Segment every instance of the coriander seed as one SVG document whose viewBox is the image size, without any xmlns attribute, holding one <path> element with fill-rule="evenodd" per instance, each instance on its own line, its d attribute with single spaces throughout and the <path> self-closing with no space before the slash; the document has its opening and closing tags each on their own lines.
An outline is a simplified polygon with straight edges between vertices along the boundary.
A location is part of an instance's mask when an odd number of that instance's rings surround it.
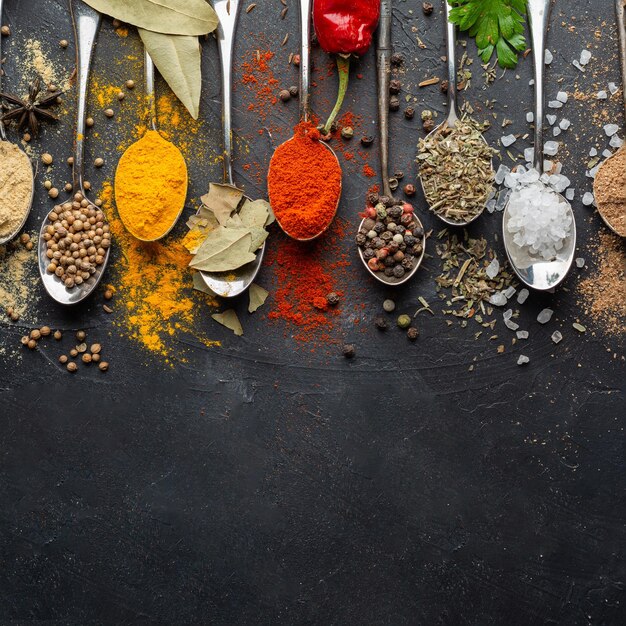
<svg viewBox="0 0 626 626">
<path fill-rule="evenodd" d="M 103 166 L 104 164 L 104 159 L 100 158 L 96 158 L 94 161 L 94 166 L 97 168 L 99 168 Z"/>
<path fill-rule="evenodd" d="M 21 341 L 22 345 L 28 345 L 30 339 L 29 338 L 26 334 L 25 336 L 22 336 Z"/>
<path fill-rule="evenodd" d="M 92 362 L 97 363 L 100 361 L 100 357 L 101 358 L 99 353 L 97 353 L 91 355 L 92 359 Z"/>
<path fill-rule="evenodd" d="M 66 368 L 68 371 L 69 372 L 73 373 L 77 371 L 78 367 L 76 363 L 74 362 L 69 362 L 68 364 L 67 362 Z"/>
<path fill-rule="evenodd" d="M 37 341 L 41 338 L 41 332 L 37 329 L 33 329 L 30 333 L 30 338 Z"/>
<path fill-rule="evenodd" d="M 62 339 L 62 333 L 60 330 L 56 330 L 54 333 L 54 339 L 58 341 Z"/>
<path fill-rule="evenodd" d="M 100 371 L 104 372 L 108 370 L 109 366 L 109 363 L 105 361 L 103 361 L 99 363 L 99 367 Z"/>
<path fill-rule="evenodd" d="M 113 294 L 112 290 L 108 289 L 106 291 L 105 289 L 104 296 L 105 300 L 111 300 L 113 296 Z"/>
<path fill-rule="evenodd" d="M 83 342 L 85 340 L 86 336 L 86 335 L 85 331 L 81 330 L 76 332 L 76 338 L 79 342 Z"/>
<path fill-rule="evenodd" d="M 135 86 L 135 82 L 134 81 L 129 79 L 129 80 L 126 81 L 125 85 L 127 88 L 132 90 Z"/>
<path fill-rule="evenodd" d="M 87 364 L 91 363 L 92 359 L 92 358 L 91 354 L 85 352 L 82 356 L 81 358 L 83 363 Z"/>
<path fill-rule="evenodd" d="M 92 117 L 88 117 L 85 121 L 86 126 L 90 128 L 94 126 L 95 122 L 93 118 Z"/>
<path fill-rule="evenodd" d="M 59 44 L 61 48 L 65 49 L 68 47 L 69 43 L 67 40 L 64 39 L 60 41 Z"/>
<path fill-rule="evenodd" d="M 52 164 L 53 162 L 53 156 L 48 153 L 44 153 L 41 155 L 41 159 L 43 164 L 48 166 Z"/>
<path fill-rule="evenodd" d="M 117 93 L 117 99 L 120 101 L 124 100 L 125 96 L 125 93 L 121 91 Z"/>
<path fill-rule="evenodd" d="M 57 188 L 53 187 L 52 187 L 48 190 L 48 194 L 50 198 L 55 199 L 59 196 L 59 191 Z"/>
<path fill-rule="evenodd" d="M 109 108 L 104 111 L 105 116 L 109 118 L 115 117 L 114 116 L 115 113 L 114 113 L 113 109 Z"/>
<path fill-rule="evenodd" d="M 34 350 L 37 346 L 37 342 L 33 339 L 30 339 L 27 344 L 27 346 L 30 350 Z"/>
<path fill-rule="evenodd" d="M 74 157 L 71 156 L 67 158 L 67 162 L 66 160 L 68 166 L 73 166 L 74 162 Z"/>
<path fill-rule="evenodd" d="M 8 25 L 4 25 L 0 28 L 0 32 L 2 36 L 10 36 L 11 32 L 9 27 Z"/>
<path fill-rule="evenodd" d="M 76 357 L 78 356 L 78 351 L 74 348 L 73 347 L 70 351 L 70 356 L 75 358 Z"/>
<path fill-rule="evenodd" d="M 44 182 L 44 188 L 49 191 L 52 187 L 52 185 L 51 181 L 48 180 Z"/>
<path fill-rule="evenodd" d="M 40 330 L 40 334 L 45 337 L 50 335 L 51 334 L 51 330 L 50 327 L 46 326 L 43 326 Z"/>
<path fill-rule="evenodd" d="M 92 354 L 96 354 L 100 353 L 102 348 L 101 345 L 102 344 L 95 343 L 90 347 L 90 351 Z"/>
<path fill-rule="evenodd" d="M 62 364 L 66 364 L 68 361 L 69 360 L 67 355 L 61 355 L 59 358 L 59 362 Z"/>
</svg>

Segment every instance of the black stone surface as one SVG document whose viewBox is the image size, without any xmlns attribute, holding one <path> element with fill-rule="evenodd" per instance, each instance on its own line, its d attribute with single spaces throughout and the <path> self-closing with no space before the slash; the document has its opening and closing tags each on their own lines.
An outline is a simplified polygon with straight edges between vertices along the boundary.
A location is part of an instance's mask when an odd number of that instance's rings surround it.
<svg viewBox="0 0 626 626">
<path fill-rule="evenodd" d="M 144 624 L 623 624 L 625 615 L 624 382 L 623 340 L 604 334 L 578 311 L 577 278 L 593 271 L 592 253 L 602 226 L 598 217 L 580 203 L 581 193 L 592 186 L 583 173 L 589 148 L 607 143 L 591 102 L 572 99 L 559 114 L 574 122 L 565 136 L 566 172 L 578 190 L 574 206 L 580 234 L 579 255 L 588 260 L 556 295 L 532 295 L 519 318 L 532 337 L 511 347 L 511 332 L 497 326 L 506 354 L 496 354 L 497 341 L 474 340 L 474 328 L 448 327 L 442 315 L 418 317 L 422 337 L 413 345 L 399 332 L 378 333 L 372 323 L 387 292 L 368 280 L 348 239 L 343 246 L 351 256 L 345 308 L 333 339 L 356 343 L 358 357 L 347 362 L 335 346 L 313 352 L 290 337 L 295 329 L 242 313 L 247 334 L 238 339 L 205 316 L 199 323 L 203 332 L 223 343 L 208 349 L 191 336 L 178 339 L 186 358 L 171 368 L 122 337 L 101 307 L 101 295 L 77 309 L 63 310 L 41 295 L 38 310 L 29 314 L 39 323 L 70 330 L 83 327 L 106 343 L 111 369 L 106 375 L 85 368 L 73 378 L 57 365 L 54 345 L 16 359 L 13 349 L 25 329 L 1 322 L 0 335 L 0 624 Z M 619 79 L 612 0 L 557 0 L 548 44 L 556 58 L 546 75 L 548 98 L 561 89 L 591 92 Z M 418 89 L 417 82 L 444 73 L 442 16 L 423 17 L 419 1 L 394 1 L 393 42 L 406 58 L 403 96 L 416 96 L 415 109 L 445 110 L 438 87 Z M 57 40 L 73 38 L 64 0 L 6 0 L 3 20 L 14 32 L 3 40 L 8 86 L 23 89 L 15 77 L 28 37 L 39 39 L 49 55 L 72 71 L 73 46 L 62 52 Z M 530 131 L 524 116 L 532 107 L 530 56 L 515 71 L 499 72 L 496 84 L 484 90 L 478 61 L 472 65 L 473 85 L 464 95 L 482 117 L 492 116 L 483 103 L 494 99 L 497 119 L 487 138 Z M 277 105 L 264 125 L 249 113 L 240 87 L 235 96 L 238 141 L 237 179 L 254 198 L 267 192 L 242 166 L 255 159 L 264 165 L 297 118 L 295 102 Z M 236 56 L 258 47 L 276 50 L 274 70 L 284 87 L 295 82 L 286 58 L 297 40 L 297 2 L 289 0 L 286 20 L 280 20 L 281 2 L 266 0 L 241 18 Z M 212 40 L 204 44 L 203 141 L 218 146 L 220 113 L 216 47 Z M 121 43 L 107 18 L 98 43 L 94 71 L 118 83 L 131 76 L 123 58 L 136 35 Z M 377 113 L 372 52 L 355 69 L 347 106 L 373 125 Z M 392 114 L 391 161 L 412 179 L 420 122 Z M 355 224 L 368 184 L 360 164 L 346 163 L 340 215 Z M 415 310 L 419 294 L 435 304 L 434 277 L 441 271 L 434 257 L 407 289 L 394 293 L 399 312 Z M 67 155 L 71 144 L 72 106 L 59 124 L 45 129 L 34 151 Z M 220 165 L 200 154 L 190 161 L 192 199 L 220 176 Z M 92 139 L 86 160 L 105 155 L 107 167 L 89 174 L 95 187 L 112 174 L 118 154 Z M 471 233 L 484 233 L 502 256 L 499 214 L 482 216 Z M 49 206 L 40 172 L 30 228 L 35 231 Z M 328 77 L 313 92 L 313 108 L 324 114 L 336 85 Z M 588 45 L 595 56 L 583 77 L 570 63 Z M 608 119 L 624 124 L 618 95 L 603 106 Z M 534 320 L 546 305 L 556 309 L 555 319 L 544 328 Z M 589 330 L 579 336 L 570 325 L 579 318 Z M 259 281 L 271 289 L 274 277 L 266 268 Z M 549 337 L 558 328 L 566 339 L 555 347 Z M 522 352 L 532 359 L 526 368 L 515 365 Z M 314 50 L 319 68 L 328 63 L 323 52 Z M 425 223 L 438 227 L 417 200 Z M 280 246 L 283 238 L 275 232 L 268 246 Z M 283 131 L 258 135 L 260 126 Z M 531 139 L 516 142 L 517 154 Z M 355 314 L 352 303 L 367 305 Z"/>
</svg>

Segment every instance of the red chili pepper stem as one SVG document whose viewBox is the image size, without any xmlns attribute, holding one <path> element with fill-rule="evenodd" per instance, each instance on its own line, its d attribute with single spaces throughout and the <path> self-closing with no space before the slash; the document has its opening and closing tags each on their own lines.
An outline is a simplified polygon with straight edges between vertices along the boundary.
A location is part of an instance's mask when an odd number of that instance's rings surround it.
<svg viewBox="0 0 626 626">
<path fill-rule="evenodd" d="M 349 83 L 350 57 L 351 56 L 337 55 L 336 60 L 338 69 L 339 85 L 338 97 L 335 105 L 328 119 L 325 124 L 323 131 L 324 135 L 330 133 L 332 125 L 334 122 L 343 104 Z"/>
</svg>

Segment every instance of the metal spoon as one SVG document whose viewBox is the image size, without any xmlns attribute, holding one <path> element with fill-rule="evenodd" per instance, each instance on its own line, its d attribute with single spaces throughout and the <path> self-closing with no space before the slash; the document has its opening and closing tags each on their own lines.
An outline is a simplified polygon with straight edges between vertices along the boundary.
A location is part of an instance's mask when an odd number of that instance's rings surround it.
<svg viewBox="0 0 626 626">
<path fill-rule="evenodd" d="M 148 125 L 150 130 L 158 133 L 157 111 L 156 107 L 155 84 L 155 70 L 153 61 L 146 50 L 144 53 L 144 75 L 146 96 L 148 103 Z M 148 243 L 157 241 L 163 238 L 169 234 L 176 224 L 182 213 L 184 208 L 186 193 L 176 214 L 172 219 L 168 227 L 157 236 L 149 239 L 141 237 L 124 221 L 122 212 L 120 212 L 120 219 L 128 231 L 138 240 Z M 179 149 L 168 141 L 180 156 L 180 160 L 184 162 L 184 158 Z M 144 138 L 142 138 L 132 144 L 125 153 L 141 142 Z M 159 180 L 154 180 L 155 184 L 159 184 Z M 116 182 L 116 189 L 120 184 Z M 123 154 L 120 163 L 124 158 Z"/>
<path fill-rule="evenodd" d="M 234 38 L 240 6 L 240 0 L 213 0 L 213 6 L 219 18 L 219 23 L 217 31 L 220 56 L 222 81 L 223 155 L 223 176 L 224 184 L 234 187 L 232 165 L 232 63 Z M 232 272 L 224 273 L 199 272 L 206 285 L 216 294 L 223 297 L 234 297 L 244 292 L 255 279 L 261 266 L 265 251 L 265 244 L 256 252 L 256 260 Z"/>
<path fill-rule="evenodd" d="M 13 232 L 3 237 L 0 237 L 0 245 L 4 245 L 14 238 L 23 228 L 29 216 L 32 207 L 34 192 L 34 174 L 32 170 L 32 162 L 31 164 L 31 195 L 27 210 L 21 223 L 15 228 Z M 8 141 L 3 122 L 0 120 L 0 141 L 6 142 Z M 3 0 L 0 0 L 0 23 L 1 20 L 3 4 Z M 0 45 L 0 59 L 2 58 L 1 43 Z M 26 155 L 26 156 L 30 163 L 30 158 Z M 0 71 L 0 81 L 2 75 Z"/>
<path fill-rule="evenodd" d="M 309 118 L 310 74 L 310 39 L 311 17 L 311 0 L 300 0 L 301 36 L 300 85 L 299 93 L 300 113 L 300 118 L 306 122 Z M 341 182 L 340 187 L 335 208 L 332 216 L 320 231 L 310 238 L 298 238 L 289 233 L 280 222 L 277 216 L 276 220 L 283 231 L 289 236 L 296 240 L 304 242 L 314 240 L 324 233 L 328 229 L 334 218 L 338 208 L 341 195 Z M 337 156 L 330 146 L 325 141 L 319 141 L 334 157 L 339 168 Z M 296 139 L 292 138 L 281 144 L 283 145 Z M 270 193 L 270 204 L 271 202 L 271 191 Z"/>
<path fill-rule="evenodd" d="M 576 247 L 576 226 L 573 212 L 570 204 L 561 194 L 557 194 L 566 205 L 572 219 L 571 232 L 555 260 L 547 261 L 530 255 L 513 241 L 513 236 L 508 230 L 510 198 L 503 212 L 503 239 L 508 258 L 516 274 L 525 285 L 537 290 L 549 290 L 555 288 L 564 280 L 572 266 Z M 544 54 L 547 31 L 551 9 L 552 0 L 528 0 L 528 10 L 533 52 L 535 87 L 534 167 L 538 172 L 543 173 L 543 130 L 544 108 Z"/>
<path fill-rule="evenodd" d="M 457 103 L 457 76 L 456 51 L 456 28 L 454 24 L 449 21 L 451 8 L 447 0 L 444 3 L 445 7 L 446 29 L 447 60 L 448 70 L 448 88 L 447 92 L 448 116 L 445 120 L 430 132 L 425 139 L 427 140 L 439 132 L 445 127 L 454 128 L 459 119 Z M 453 220 L 432 210 L 436 216 L 448 225 L 461 227 L 466 226 L 478 218 L 485 210 L 487 199 L 486 200 L 481 210 L 473 216 L 464 220 Z M 425 194 L 424 182 L 420 173 L 419 177 Z M 485 138 L 481 135 L 483 142 L 487 144 Z"/>
<path fill-rule="evenodd" d="M 101 21 L 101 14 L 80 1 L 70 3 L 70 11 L 73 21 L 77 50 L 77 99 L 76 128 L 74 144 L 73 186 L 74 192 L 79 192 L 86 198 L 86 192 L 83 179 L 86 100 L 92 53 Z M 39 269 L 43 284 L 49 295 L 60 304 L 68 305 L 77 304 L 86 298 L 95 290 L 103 275 L 110 256 L 110 248 L 106 250 L 104 262 L 89 279 L 79 286 L 68 290 L 55 274 L 49 274 L 46 269 L 49 262 L 46 256 L 46 243 L 43 236 L 48 223 L 44 218 L 41 228 L 38 245 Z"/>
<path fill-rule="evenodd" d="M 378 31 L 377 55 L 378 98 L 379 132 L 380 150 L 381 182 L 384 195 L 392 197 L 389 181 L 389 126 L 388 122 L 389 114 L 389 96 L 391 45 L 391 25 L 392 17 L 391 0 L 381 0 L 381 10 Z M 399 286 L 409 281 L 414 275 L 422 263 L 425 254 L 426 236 L 422 237 L 422 251 L 413 268 L 400 279 L 389 280 L 382 273 L 373 271 L 368 265 L 363 255 L 362 248 L 358 248 L 360 258 L 369 273 L 377 280 L 387 286 Z M 416 214 L 415 219 L 423 230 L 423 226 Z M 359 232 L 363 226 L 365 219 L 359 224 Z"/>
<path fill-rule="evenodd" d="M 626 6 L 623 0 L 616 0 L 616 8 L 618 31 L 620 47 L 620 54 L 624 100 L 624 109 L 626 118 L 626 14 Z M 597 182 L 603 177 L 603 173 L 604 164 L 609 160 L 623 154 L 626 149 L 625 143 L 618 151 L 602 163 L 594 181 L 594 192 L 598 207 L 598 212 L 609 229 L 621 237 L 625 237 L 624 230 L 620 232 L 616 229 L 604 215 L 602 204 L 599 199 L 597 189 Z M 624 172 L 622 182 L 626 186 L 626 172 Z"/>
</svg>

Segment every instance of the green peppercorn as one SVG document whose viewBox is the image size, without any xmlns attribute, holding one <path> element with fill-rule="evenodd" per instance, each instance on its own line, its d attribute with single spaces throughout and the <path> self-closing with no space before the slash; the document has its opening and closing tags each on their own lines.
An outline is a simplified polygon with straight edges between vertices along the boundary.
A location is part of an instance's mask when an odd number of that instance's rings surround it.
<svg viewBox="0 0 626 626">
<path fill-rule="evenodd" d="M 397 318 L 397 324 L 399 328 L 405 329 L 410 327 L 411 323 L 411 318 L 409 315 L 403 314 Z"/>
<path fill-rule="evenodd" d="M 345 139 L 350 139 L 354 136 L 354 131 L 352 127 L 347 126 L 342 128 L 341 132 L 341 136 Z"/>
</svg>

